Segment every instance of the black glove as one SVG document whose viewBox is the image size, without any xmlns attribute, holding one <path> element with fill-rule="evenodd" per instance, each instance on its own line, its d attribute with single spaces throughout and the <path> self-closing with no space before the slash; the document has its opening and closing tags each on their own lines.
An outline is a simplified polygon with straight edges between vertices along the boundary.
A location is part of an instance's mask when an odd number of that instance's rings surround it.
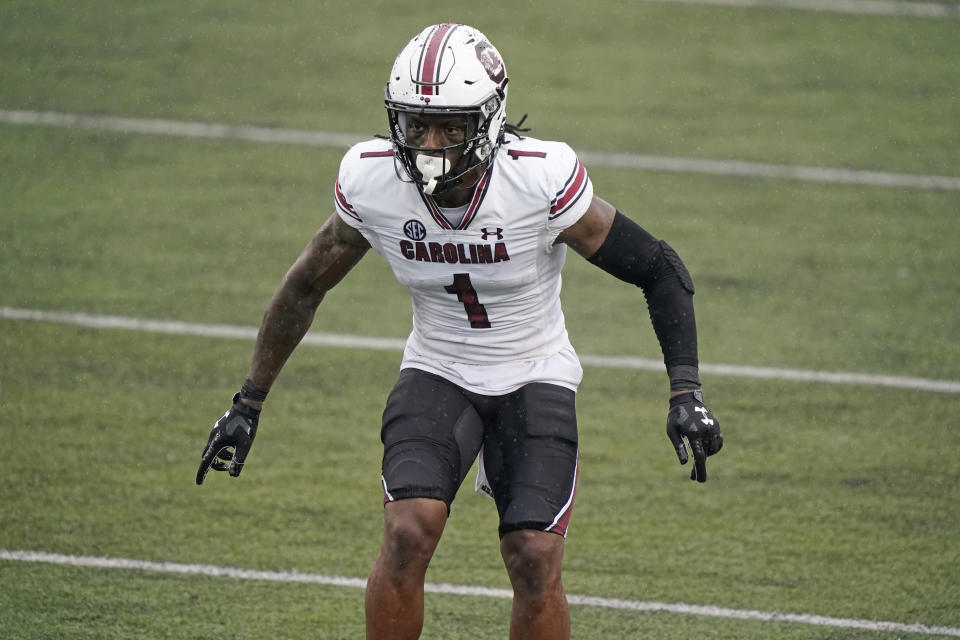
<svg viewBox="0 0 960 640">
<path fill-rule="evenodd" d="M 235 477 L 239 475 L 256 434 L 260 411 L 254 409 L 240 401 L 240 392 L 233 396 L 233 406 L 217 420 L 212 429 L 196 477 L 196 484 L 202 484 L 210 468 L 219 471 L 228 471 L 231 477 Z"/>
<path fill-rule="evenodd" d="M 720 451 L 723 445 L 723 436 L 719 427 L 719 422 L 704 404 L 701 391 L 697 390 L 692 393 L 685 393 L 671 398 L 666 430 L 669 438 L 675 449 L 681 464 L 687 464 L 688 456 L 683 438 L 688 439 L 694 458 L 694 467 L 691 472 L 690 479 L 706 483 L 706 458 Z"/>
</svg>

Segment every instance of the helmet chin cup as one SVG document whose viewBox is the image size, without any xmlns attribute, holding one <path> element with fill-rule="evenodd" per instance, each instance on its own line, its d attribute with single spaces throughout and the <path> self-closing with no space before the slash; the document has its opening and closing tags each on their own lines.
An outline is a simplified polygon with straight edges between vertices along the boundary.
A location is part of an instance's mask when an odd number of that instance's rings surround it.
<svg viewBox="0 0 960 640">
<path fill-rule="evenodd" d="M 438 179 L 450 171 L 451 165 L 445 156 L 433 156 L 417 153 L 415 163 L 422 176 L 422 184 L 424 193 L 428 195 L 432 195 L 438 183 Z"/>
</svg>

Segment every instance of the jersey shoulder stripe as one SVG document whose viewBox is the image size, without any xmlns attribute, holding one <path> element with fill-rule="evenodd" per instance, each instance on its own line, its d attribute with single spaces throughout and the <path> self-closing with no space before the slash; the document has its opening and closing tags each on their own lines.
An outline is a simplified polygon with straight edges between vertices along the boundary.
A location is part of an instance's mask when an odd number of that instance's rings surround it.
<svg viewBox="0 0 960 640">
<path fill-rule="evenodd" d="M 343 213 L 357 220 L 362 222 L 361 218 L 354 207 L 350 204 L 343 193 L 339 180 L 336 181 L 335 188 L 335 203 L 338 210 Z"/>
<path fill-rule="evenodd" d="M 551 203 L 550 214 L 551 219 L 555 218 L 569 211 L 582 195 L 586 191 L 588 182 L 586 170 L 579 159 L 575 159 L 575 164 L 572 171 L 563 188 L 559 190 Z"/>
<path fill-rule="evenodd" d="M 560 230 L 576 222 L 587 209 L 592 201 L 593 188 L 587 171 L 574 150 L 567 143 L 524 137 L 508 136 L 503 148 L 502 165 L 509 168 L 515 188 L 523 191 L 535 199 L 539 198 L 543 208 L 543 213 L 551 229 Z"/>
</svg>

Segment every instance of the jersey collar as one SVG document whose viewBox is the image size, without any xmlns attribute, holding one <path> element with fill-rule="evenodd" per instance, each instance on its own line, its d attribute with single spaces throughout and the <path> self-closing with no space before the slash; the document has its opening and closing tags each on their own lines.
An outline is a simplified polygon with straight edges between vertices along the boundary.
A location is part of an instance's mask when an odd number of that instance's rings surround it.
<svg viewBox="0 0 960 640">
<path fill-rule="evenodd" d="M 418 189 L 420 195 L 433 219 L 441 228 L 449 230 L 462 230 L 467 228 L 472 220 L 476 217 L 477 212 L 489 188 L 493 170 L 492 162 L 483 174 L 475 187 L 466 212 L 459 225 L 453 227 L 442 213 L 432 197 L 428 196 Z"/>
</svg>

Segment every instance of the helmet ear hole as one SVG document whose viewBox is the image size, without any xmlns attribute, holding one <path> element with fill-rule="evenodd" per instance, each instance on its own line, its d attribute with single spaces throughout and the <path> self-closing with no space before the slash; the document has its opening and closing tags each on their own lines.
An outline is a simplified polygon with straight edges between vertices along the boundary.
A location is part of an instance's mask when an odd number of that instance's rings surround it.
<svg viewBox="0 0 960 640">
<path fill-rule="evenodd" d="M 475 152 L 478 159 L 482 162 L 486 161 L 489 156 L 491 155 L 492 151 L 491 145 L 489 141 L 485 139 L 477 145 Z"/>
</svg>

